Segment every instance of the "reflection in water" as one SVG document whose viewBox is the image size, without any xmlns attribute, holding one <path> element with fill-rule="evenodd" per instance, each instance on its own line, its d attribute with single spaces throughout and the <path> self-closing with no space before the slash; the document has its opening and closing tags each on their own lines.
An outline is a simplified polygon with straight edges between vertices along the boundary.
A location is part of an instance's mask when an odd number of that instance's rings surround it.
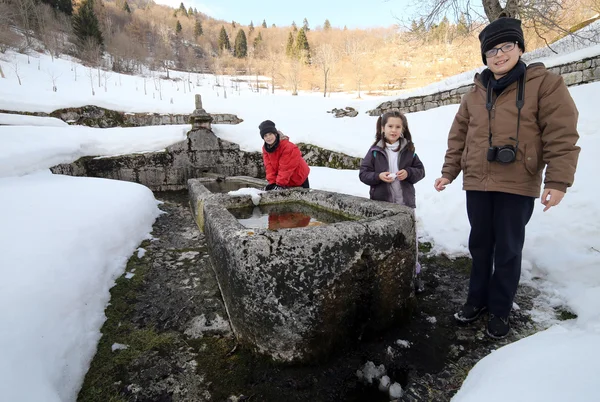
<svg viewBox="0 0 600 402">
<path fill-rule="evenodd" d="M 210 192 L 215 193 L 227 193 L 231 191 L 235 191 L 239 190 L 243 188 L 261 188 L 261 187 L 252 183 L 242 181 L 230 180 L 223 180 L 219 181 L 215 180 L 215 181 L 206 182 L 202 182 L 202 185 L 207 188 Z"/>
<path fill-rule="evenodd" d="M 342 221 L 351 220 L 349 218 L 313 207 L 309 205 L 298 203 L 284 203 L 286 204 L 266 205 L 262 205 L 253 207 L 229 209 L 233 216 L 237 218 L 240 223 L 247 228 L 276 230 L 287 228 L 297 228 L 311 226 L 315 226 Z"/>
</svg>

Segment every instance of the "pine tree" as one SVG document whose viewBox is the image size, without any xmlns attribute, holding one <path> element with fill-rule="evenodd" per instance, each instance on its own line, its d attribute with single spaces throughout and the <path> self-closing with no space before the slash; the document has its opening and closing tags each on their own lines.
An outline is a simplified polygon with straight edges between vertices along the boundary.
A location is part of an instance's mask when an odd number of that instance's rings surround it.
<svg viewBox="0 0 600 402">
<path fill-rule="evenodd" d="M 290 31 L 289 33 L 287 42 L 286 47 L 286 56 L 290 58 L 294 57 L 296 53 L 295 51 L 296 49 L 294 45 L 294 37 L 292 32 Z"/>
<path fill-rule="evenodd" d="M 193 7 L 189 7 L 188 12 L 188 16 L 193 16 L 194 14 L 194 10 L 191 8 Z"/>
<path fill-rule="evenodd" d="M 127 1 L 126 0 L 123 6 L 123 10 L 128 13 L 130 14 L 131 12 L 131 10 L 129 6 Z"/>
<path fill-rule="evenodd" d="M 243 29 L 239 29 L 238 33 L 237 33 L 234 45 L 234 57 L 241 58 L 245 58 L 247 55 L 247 39 Z"/>
<path fill-rule="evenodd" d="M 263 40 L 261 32 L 259 32 L 257 36 L 255 38 L 253 42 L 253 46 L 255 49 L 259 47 Z"/>
<path fill-rule="evenodd" d="M 274 28 L 276 28 L 276 24 L 274 22 L 271 27 Z"/>
<path fill-rule="evenodd" d="M 198 12 L 196 8 L 194 6 L 194 15 L 198 15 Z"/>
<path fill-rule="evenodd" d="M 181 34 L 182 30 L 182 26 L 179 20 L 177 20 L 176 27 L 176 29 L 175 30 L 177 35 Z"/>
<path fill-rule="evenodd" d="M 267 24 L 265 19 L 263 19 L 262 26 L 262 27 L 266 29 L 267 28 Z"/>
<path fill-rule="evenodd" d="M 52 8 L 64 13 L 68 15 L 72 15 L 73 9 L 73 7 L 72 0 L 42 0 L 42 2 L 47 4 L 51 6 Z"/>
<path fill-rule="evenodd" d="M 457 26 L 457 34 L 460 36 L 467 36 L 470 30 L 469 27 L 466 17 L 463 12 L 462 14 L 461 12 Z"/>
<path fill-rule="evenodd" d="M 232 20 L 231 24 L 234 29 L 236 28 L 236 22 Z"/>
<path fill-rule="evenodd" d="M 329 31 L 331 29 L 331 25 L 329 20 L 327 18 L 324 23 L 323 28 L 325 31 Z"/>
<path fill-rule="evenodd" d="M 294 20 L 291 25 L 292 25 L 292 28 L 293 32 L 297 32 L 298 30 L 297 26 Z"/>
<path fill-rule="evenodd" d="M 76 14 L 73 15 L 72 19 L 73 27 L 73 31 L 78 41 L 78 43 L 81 50 L 88 39 L 89 38 L 93 39 L 102 49 L 103 45 L 103 38 L 98 19 L 94 11 L 94 0 L 83 0 Z"/>
<path fill-rule="evenodd" d="M 296 54 L 303 59 L 306 64 L 310 64 L 310 47 L 304 30 L 302 27 L 298 32 L 296 39 Z"/>
<path fill-rule="evenodd" d="M 225 29 L 223 25 L 222 27 L 219 34 L 218 42 L 218 46 L 219 50 L 231 50 L 231 46 L 229 40 L 229 38 Z"/>
<path fill-rule="evenodd" d="M 252 34 L 253 30 L 254 32 L 254 27 L 252 19 L 249 26 L 249 35 Z"/>
<path fill-rule="evenodd" d="M 307 18 L 304 18 L 303 22 L 303 26 L 302 29 L 306 32 L 310 31 L 309 24 Z"/>
<path fill-rule="evenodd" d="M 194 31 L 194 35 L 196 39 L 197 38 L 203 34 L 203 30 L 201 22 L 198 18 L 195 23 Z"/>
<path fill-rule="evenodd" d="M 183 2 L 181 2 L 179 9 L 183 14 L 187 15 L 187 10 Z"/>
</svg>

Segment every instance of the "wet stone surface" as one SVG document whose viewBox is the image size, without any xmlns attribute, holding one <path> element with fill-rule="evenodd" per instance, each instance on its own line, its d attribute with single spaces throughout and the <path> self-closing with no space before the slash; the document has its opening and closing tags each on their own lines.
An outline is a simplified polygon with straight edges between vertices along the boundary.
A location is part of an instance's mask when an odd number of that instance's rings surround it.
<svg viewBox="0 0 600 402">
<path fill-rule="evenodd" d="M 379 380 L 361 381 L 356 373 L 369 361 L 378 366 L 383 365 L 391 383 L 398 382 L 405 391 L 398 401 L 450 401 L 475 363 L 493 350 L 536 331 L 527 314 L 537 293 L 534 289 L 521 286 L 516 299 L 520 307 L 510 318 L 513 330 L 507 339 L 495 342 L 485 336 L 485 316 L 469 326 L 458 326 L 452 316 L 464 301 L 468 284 L 468 259 L 449 260 L 442 257 L 421 257 L 426 291 L 417 297 L 417 305 L 408 324 L 388 331 L 376 337 L 357 339 L 340 339 L 340 349 L 323 364 L 311 366 L 278 365 L 237 345 L 228 325 L 227 316 L 207 253 L 203 235 L 197 228 L 190 209 L 187 192 L 155 193 L 156 198 L 164 202 L 160 207 L 165 213 L 158 218 L 153 229 L 153 239 L 141 244 L 146 253 L 134 254 L 127 267 L 130 278 L 122 277 L 111 291 L 111 299 L 97 352 L 78 399 L 82 401 L 157 401 L 390 401 L 389 393 L 378 390 Z"/>
</svg>

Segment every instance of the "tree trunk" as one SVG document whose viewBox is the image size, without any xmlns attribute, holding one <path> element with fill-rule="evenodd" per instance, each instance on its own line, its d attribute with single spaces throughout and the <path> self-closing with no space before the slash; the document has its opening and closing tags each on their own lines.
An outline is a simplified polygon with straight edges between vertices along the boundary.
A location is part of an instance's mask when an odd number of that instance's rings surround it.
<svg viewBox="0 0 600 402">
<path fill-rule="evenodd" d="M 0 76 L 1 78 L 5 78 L 5 76 L 2 69 L 2 67 L 0 64 Z"/>
<path fill-rule="evenodd" d="M 518 14 L 518 0 L 507 0 L 506 5 L 504 8 L 501 5 L 499 0 L 482 0 L 482 4 L 484 8 L 485 13 L 489 21 L 492 22 L 501 17 L 510 17 L 515 18 Z"/>
</svg>

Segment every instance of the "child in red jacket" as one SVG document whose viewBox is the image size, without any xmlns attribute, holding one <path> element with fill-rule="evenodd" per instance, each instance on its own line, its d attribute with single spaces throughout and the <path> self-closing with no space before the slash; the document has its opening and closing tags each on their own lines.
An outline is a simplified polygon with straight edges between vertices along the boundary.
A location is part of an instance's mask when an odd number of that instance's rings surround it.
<svg viewBox="0 0 600 402">
<path fill-rule="evenodd" d="M 262 150 L 264 163 L 266 172 L 266 178 L 269 184 L 265 188 L 265 190 L 281 189 L 289 187 L 298 187 L 309 188 L 309 184 L 308 177 L 310 170 L 299 149 L 296 145 L 289 141 L 288 137 L 284 135 L 276 129 L 275 123 L 269 120 L 265 120 L 259 126 L 260 134 L 264 141 L 264 145 Z"/>
</svg>

